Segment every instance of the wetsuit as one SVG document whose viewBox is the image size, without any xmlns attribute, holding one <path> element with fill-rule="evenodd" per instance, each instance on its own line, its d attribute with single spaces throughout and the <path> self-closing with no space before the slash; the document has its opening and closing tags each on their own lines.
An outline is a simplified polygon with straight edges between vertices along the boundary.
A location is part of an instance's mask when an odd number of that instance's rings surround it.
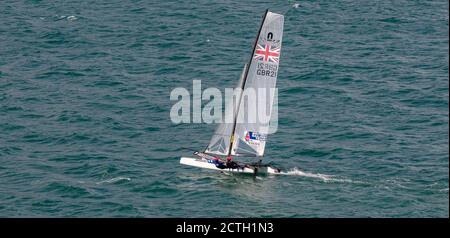
<svg viewBox="0 0 450 238">
<path fill-rule="evenodd" d="M 226 164 L 222 161 L 220 159 L 216 159 L 214 165 L 215 163 L 216 167 L 222 169 L 227 168 Z"/>
<path fill-rule="evenodd" d="M 226 165 L 227 168 L 236 169 L 240 167 L 236 162 L 232 161 L 228 161 Z"/>
</svg>

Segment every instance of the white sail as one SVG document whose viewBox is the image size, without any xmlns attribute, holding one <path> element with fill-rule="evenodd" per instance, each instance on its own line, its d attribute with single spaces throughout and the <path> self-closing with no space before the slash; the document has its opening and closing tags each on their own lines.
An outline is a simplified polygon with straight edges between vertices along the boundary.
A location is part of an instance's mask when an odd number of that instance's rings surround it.
<svg viewBox="0 0 450 238">
<path fill-rule="evenodd" d="M 238 107 L 237 117 L 230 155 L 244 155 L 263 156 L 269 128 L 269 121 L 264 119 L 270 118 L 274 97 L 274 92 L 276 85 L 281 48 L 284 20 L 285 16 L 267 11 L 265 16 L 254 48 L 253 53 L 246 76 L 244 80 L 244 93 Z M 256 97 L 251 94 L 255 92 Z"/>
<path fill-rule="evenodd" d="M 227 155 L 229 152 L 230 144 L 231 140 L 231 136 L 233 132 L 234 122 L 234 116 L 236 113 L 235 108 L 237 108 L 236 102 L 230 101 L 226 108 L 232 108 L 233 110 L 227 115 L 223 115 L 224 122 L 218 125 L 218 126 L 207 147 L 205 151 L 207 153 L 219 155 Z M 247 64 L 245 64 L 238 83 L 237 88 L 241 89 L 247 67 Z M 240 98 L 240 94 L 235 96 Z M 229 119 L 231 116 L 231 120 Z"/>
<path fill-rule="evenodd" d="M 281 47 L 284 21 L 284 16 L 282 15 L 266 11 L 257 37 L 255 43 L 249 65 L 245 67 L 237 88 L 243 89 L 238 96 L 237 109 L 233 114 L 234 123 L 223 123 L 219 125 L 208 146 L 205 151 L 207 153 L 223 155 L 263 156 L 269 127 L 269 121 L 265 118 L 270 118 L 274 99 L 274 92 L 276 84 Z M 233 101 L 229 102 L 234 109 L 235 102 Z M 264 118 L 259 117 L 264 114 Z"/>
</svg>

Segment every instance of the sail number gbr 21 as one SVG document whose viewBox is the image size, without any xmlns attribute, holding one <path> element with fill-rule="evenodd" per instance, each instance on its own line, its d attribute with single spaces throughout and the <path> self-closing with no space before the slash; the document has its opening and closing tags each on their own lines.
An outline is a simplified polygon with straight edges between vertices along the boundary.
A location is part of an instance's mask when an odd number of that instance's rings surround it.
<svg viewBox="0 0 450 238">
<path fill-rule="evenodd" d="M 262 62 L 258 62 L 257 65 L 257 69 L 256 74 L 260 76 L 276 77 L 277 76 L 278 66 L 276 65 Z"/>
</svg>

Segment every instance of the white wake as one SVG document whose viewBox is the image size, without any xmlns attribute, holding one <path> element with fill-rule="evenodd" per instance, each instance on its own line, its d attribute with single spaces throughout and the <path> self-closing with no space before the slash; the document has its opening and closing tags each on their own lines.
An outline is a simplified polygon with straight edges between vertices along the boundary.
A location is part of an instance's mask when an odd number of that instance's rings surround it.
<svg viewBox="0 0 450 238">
<path fill-rule="evenodd" d="M 345 182 L 352 183 L 353 181 L 349 179 L 337 178 L 335 177 L 337 176 L 322 174 L 318 173 L 314 173 L 306 172 L 302 171 L 297 168 L 292 168 L 294 169 L 291 169 L 286 172 L 281 172 L 282 175 L 286 175 L 297 176 L 307 177 L 312 178 L 319 179 L 325 182 Z"/>
<path fill-rule="evenodd" d="M 114 183 L 119 181 L 124 180 L 130 181 L 131 179 L 132 178 L 124 177 L 116 177 L 114 178 L 113 178 L 106 180 L 95 183 L 97 184 L 110 183 Z"/>
</svg>

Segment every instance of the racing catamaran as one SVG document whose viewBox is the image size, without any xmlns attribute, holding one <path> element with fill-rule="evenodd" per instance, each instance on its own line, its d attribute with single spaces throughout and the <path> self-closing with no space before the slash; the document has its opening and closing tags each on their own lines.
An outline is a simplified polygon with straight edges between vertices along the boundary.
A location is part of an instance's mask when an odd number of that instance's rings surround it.
<svg viewBox="0 0 450 238">
<path fill-rule="evenodd" d="M 198 151 L 194 152 L 195 158 L 185 157 L 181 157 L 180 162 L 182 164 L 203 168 L 230 172 L 255 174 L 259 173 L 278 174 L 280 170 L 268 164 L 263 164 L 262 159 L 269 130 L 269 121 L 261 121 L 258 117 L 258 113 L 253 113 L 257 109 L 251 107 L 261 106 L 269 108 L 265 114 L 270 117 L 272 110 L 274 99 L 274 93 L 266 93 L 266 90 L 275 89 L 281 49 L 284 20 L 284 16 L 280 14 L 274 13 L 266 10 L 256 39 L 253 48 L 249 63 L 245 65 L 239 81 L 238 89 L 241 89 L 237 98 L 238 102 L 236 107 L 234 107 L 234 99 L 230 102 L 236 110 L 232 113 L 233 123 L 220 123 L 206 148 L 203 152 Z M 252 157 L 256 157 L 259 161 L 250 163 L 238 162 L 232 159 L 233 156 Z M 245 97 L 244 92 L 251 90 L 257 94 L 257 97 Z M 248 117 L 246 121 L 237 121 L 244 116 Z"/>
</svg>

